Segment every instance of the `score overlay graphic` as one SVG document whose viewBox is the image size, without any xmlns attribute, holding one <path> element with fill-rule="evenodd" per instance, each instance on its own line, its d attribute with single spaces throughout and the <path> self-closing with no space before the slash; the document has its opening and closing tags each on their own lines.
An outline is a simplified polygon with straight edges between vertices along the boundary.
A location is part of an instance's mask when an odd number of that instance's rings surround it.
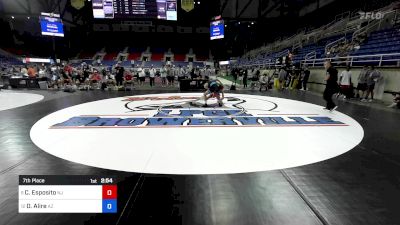
<svg viewBox="0 0 400 225">
<path fill-rule="evenodd" d="M 79 175 L 75 176 L 39 175 L 19 175 L 19 213 L 117 213 L 117 191 L 116 178 L 112 176 L 83 176 Z"/>
</svg>

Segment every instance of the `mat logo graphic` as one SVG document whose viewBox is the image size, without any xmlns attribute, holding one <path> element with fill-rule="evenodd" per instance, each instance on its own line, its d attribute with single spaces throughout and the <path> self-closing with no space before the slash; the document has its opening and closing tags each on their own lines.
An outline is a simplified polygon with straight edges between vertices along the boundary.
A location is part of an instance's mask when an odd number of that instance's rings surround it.
<svg viewBox="0 0 400 225">
<path fill-rule="evenodd" d="M 243 127 L 310 126 L 347 126 L 346 124 L 328 117 L 315 114 L 285 114 L 280 115 L 273 112 L 278 106 L 275 103 L 264 100 L 263 105 L 260 105 L 260 109 L 249 109 L 246 104 L 246 99 L 235 97 L 226 97 L 223 107 L 213 107 L 212 103 L 210 108 L 202 108 L 202 102 L 196 97 L 165 96 L 167 97 L 132 97 L 124 99 L 125 107 L 133 115 L 92 115 L 76 116 L 60 123 L 55 124 L 50 127 L 54 129 L 77 128 L 171 128 L 205 127 Z"/>
</svg>

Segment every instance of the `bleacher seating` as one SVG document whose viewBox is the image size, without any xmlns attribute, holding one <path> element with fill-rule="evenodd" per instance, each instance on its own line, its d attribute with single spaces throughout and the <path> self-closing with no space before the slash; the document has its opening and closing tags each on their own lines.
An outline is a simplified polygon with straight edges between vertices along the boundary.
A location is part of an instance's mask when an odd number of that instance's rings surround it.
<svg viewBox="0 0 400 225">
<path fill-rule="evenodd" d="M 386 29 L 388 30 L 384 30 L 373 32 L 371 33 L 366 42 L 361 45 L 360 44 L 360 49 L 358 51 L 354 51 L 351 55 L 366 55 L 383 54 L 399 52 L 400 50 L 400 31 L 396 29 Z"/>
<path fill-rule="evenodd" d="M 82 60 L 82 63 L 85 63 L 89 65 L 92 64 L 93 60 L 87 59 L 86 60 Z"/>
<path fill-rule="evenodd" d="M 208 57 L 209 53 L 207 49 L 203 49 L 197 48 L 198 49 L 194 49 L 194 53 L 196 56 L 196 60 L 199 61 L 207 61 L 209 57 L 209 55 Z"/>
<path fill-rule="evenodd" d="M 116 52 L 110 52 L 112 53 L 108 53 L 104 56 L 103 60 L 111 60 L 116 61 L 116 59 L 118 55 L 118 53 Z"/>
<path fill-rule="evenodd" d="M 348 52 L 349 57 L 355 56 L 352 61 L 352 66 L 373 65 L 377 65 L 377 62 L 382 58 L 381 66 L 399 65 L 397 61 L 392 59 L 400 59 L 400 55 L 386 55 L 384 54 L 400 53 L 400 30 L 392 28 L 378 31 L 371 32 L 365 41 L 360 44 L 360 48 L 352 50 Z M 328 44 L 344 38 L 350 44 L 352 39 L 352 34 L 350 34 L 329 37 L 319 40 L 318 42 L 305 45 L 299 48 L 294 51 L 294 56 L 292 59 L 293 63 L 297 64 L 304 60 L 307 54 L 314 55 L 315 58 L 322 58 L 329 57 L 329 55 L 325 55 L 325 49 Z M 289 49 L 285 49 L 278 52 L 274 52 L 270 54 L 260 54 L 250 59 L 246 58 L 239 59 L 238 63 L 243 66 L 260 65 L 264 65 L 269 63 L 274 64 L 275 60 L 284 52 Z M 336 57 L 335 55 L 330 57 Z"/>
<path fill-rule="evenodd" d="M 190 62 L 186 62 L 186 57 L 189 52 L 189 48 L 174 48 L 170 50 L 161 47 L 155 48 L 150 48 L 149 54 L 151 54 L 151 57 L 149 61 L 141 62 L 142 53 L 146 53 L 146 48 L 142 47 L 131 47 L 125 48 L 126 53 L 128 54 L 124 61 L 117 58 L 124 48 L 110 47 L 101 48 L 101 50 L 97 51 L 90 47 L 80 52 L 71 65 L 75 66 L 79 66 L 83 63 L 90 65 L 98 65 L 98 62 L 95 56 L 99 56 L 101 65 L 106 66 L 114 66 L 117 62 L 121 62 L 123 66 L 128 67 L 132 66 L 130 62 L 135 61 L 135 66 L 143 66 L 147 68 L 152 65 L 157 68 L 162 67 L 165 63 L 165 56 L 171 56 L 171 52 L 173 55 L 173 65 L 178 66 L 188 66 Z M 205 64 L 202 62 L 208 59 L 208 50 L 202 49 L 197 49 L 196 61 L 201 61 L 199 62 L 194 62 L 193 65 L 202 67 Z M 13 64 L 18 65 L 23 63 L 19 60 L 4 57 L 0 55 L 0 64 Z M 23 51 L 19 51 L 21 54 Z"/>
<path fill-rule="evenodd" d="M 142 53 L 145 51 L 145 48 L 138 48 L 130 47 L 128 51 L 129 51 L 128 61 L 129 59 L 129 61 L 134 60 L 134 61 L 141 60 Z"/>
<path fill-rule="evenodd" d="M 29 57 L 30 55 L 31 54 L 27 51 L 23 49 L 6 48 L 5 48 L 4 49 L 4 50 L 12 54 L 20 56 L 24 56 Z"/>
<path fill-rule="evenodd" d="M 148 61 L 144 62 L 144 68 L 150 68 L 152 66 L 156 68 L 161 68 L 165 63 L 166 62 L 158 61 Z"/>
<path fill-rule="evenodd" d="M 131 66 L 131 61 L 124 61 L 120 64 L 122 64 L 122 66 L 127 67 Z"/>
<path fill-rule="evenodd" d="M 174 65 L 179 67 L 180 66 L 184 67 L 188 66 L 189 62 L 176 61 L 173 63 Z"/>
<path fill-rule="evenodd" d="M 164 54 L 165 53 L 152 53 L 151 58 L 152 61 L 159 61 L 163 60 Z"/>
<path fill-rule="evenodd" d="M 102 63 L 103 65 L 108 66 L 114 66 L 117 62 L 114 60 L 103 60 Z"/>
<path fill-rule="evenodd" d="M 96 53 L 99 49 L 98 49 L 94 47 L 89 47 L 84 49 L 79 53 L 78 58 L 79 59 L 93 59 L 93 57 L 94 57 Z"/>
<path fill-rule="evenodd" d="M 94 57 L 95 53 L 95 52 L 84 51 L 79 54 L 79 59 L 90 59 Z"/>
<path fill-rule="evenodd" d="M 202 62 L 193 62 L 193 67 L 203 67 L 204 65 L 204 63 Z"/>
<path fill-rule="evenodd" d="M 361 66 L 362 65 L 368 65 L 372 64 L 376 65 L 375 61 L 382 59 L 381 66 L 392 66 L 398 63 L 396 59 L 400 59 L 400 55 L 390 55 L 391 53 L 400 53 L 400 31 L 397 29 L 388 29 L 372 32 L 369 36 L 367 41 L 361 44 L 359 49 L 351 52 L 351 56 L 357 56 L 353 59 L 353 65 Z M 356 57 L 358 56 L 367 56 L 362 58 Z M 368 60 L 371 62 L 366 62 Z M 361 62 L 360 61 L 365 61 Z"/>
<path fill-rule="evenodd" d="M 332 22 L 317 28 L 307 28 L 291 36 L 280 39 L 258 48 L 249 51 L 238 59 L 238 64 L 243 66 L 260 65 L 265 65 L 269 66 L 274 65 L 282 49 L 288 48 L 293 55 L 292 62 L 295 64 L 301 64 L 306 59 L 314 65 L 321 66 L 326 58 L 337 60 L 342 64 L 361 65 L 360 63 L 382 66 L 389 65 L 400 66 L 400 21 L 396 4 L 389 5 L 374 11 L 381 12 L 387 12 L 385 15 L 386 20 L 377 20 L 366 23 L 356 12 L 338 15 Z M 386 28 L 391 27 L 391 29 Z"/>
<path fill-rule="evenodd" d="M 166 49 L 162 48 L 151 48 L 151 60 L 154 61 L 162 61 L 164 59 L 164 55 L 166 51 Z"/>
<path fill-rule="evenodd" d="M 128 59 L 129 61 L 133 60 L 137 61 L 135 60 L 140 60 L 141 54 L 142 53 L 129 53 Z"/>
<path fill-rule="evenodd" d="M 103 60 L 110 61 L 118 61 L 117 57 L 120 51 L 121 52 L 123 49 L 119 47 L 108 46 L 110 47 L 106 47 L 105 50 L 106 54 L 104 56 Z"/>
<path fill-rule="evenodd" d="M 174 54 L 174 61 L 183 62 L 186 60 L 186 54 L 187 54 L 189 50 L 188 49 L 180 48 L 175 48 L 171 50 Z"/>
<path fill-rule="evenodd" d="M 174 54 L 174 61 L 183 62 L 186 60 L 186 55 L 184 54 Z"/>
<path fill-rule="evenodd" d="M 4 66 L 9 65 L 23 65 L 23 62 L 19 59 L 15 57 L 11 57 L 13 56 L 2 54 L 0 51 L 0 64 Z"/>
</svg>

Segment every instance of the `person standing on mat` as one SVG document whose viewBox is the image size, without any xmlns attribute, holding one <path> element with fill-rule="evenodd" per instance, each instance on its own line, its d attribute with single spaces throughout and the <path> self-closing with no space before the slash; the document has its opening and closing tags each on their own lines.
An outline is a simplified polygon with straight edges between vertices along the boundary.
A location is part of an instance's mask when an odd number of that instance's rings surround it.
<svg viewBox="0 0 400 225">
<path fill-rule="evenodd" d="M 338 80 L 338 72 L 332 65 L 330 61 L 325 61 L 324 66 L 326 70 L 326 75 L 325 79 L 326 83 L 326 87 L 324 92 L 323 95 L 324 100 L 327 102 L 326 108 L 324 108 L 324 109 L 332 111 L 338 108 L 332 99 L 332 96 L 339 91 L 339 87 L 337 82 Z"/>
</svg>

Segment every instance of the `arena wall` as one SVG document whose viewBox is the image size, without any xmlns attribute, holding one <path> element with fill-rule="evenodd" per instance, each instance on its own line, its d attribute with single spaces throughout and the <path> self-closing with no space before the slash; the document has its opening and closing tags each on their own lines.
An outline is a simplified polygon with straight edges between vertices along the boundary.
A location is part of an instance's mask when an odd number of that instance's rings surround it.
<svg viewBox="0 0 400 225">
<path fill-rule="evenodd" d="M 384 94 L 383 92 L 388 90 L 395 91 L 400 91 L 400 70 L 397 68 L 379 68 L 380 71 L 383 77 L 381 81 L 376 84 L 375 93 L 375 98 L 381 100 L 385 102 L 392 102 L 392 95 L 388 94 Z M 315 82 L 314 84 L 312 83 L 309 84 L 309 90 L 317 92 L 322 93 L 325 87 L 326 86 L 316 83 L 324 83 L 324 78 L 326 73 L 323 68 L 310 68 L 311 73 L 310 77 L 309 82 Z M 350 71 L 352 71 L 352 81 L 355 87 L 357 86 L 357 79 L 362 68 L 354 68 Z M 346 68 L 342 68 L 338 67 L 339 75 Z"/>
<path fill-rule="evenodd" d="M 384 78 L 376 85 L 375 92 L 375 99 L 381 100 L 385 102 L 392 102 L 392 95 L 382 93 L 385 91 L 400 91 L 400 68 L 379 68 Z M 311 75 L 310 76 L 308 87 L 309 90 L 314 92 L 323 93 L 325 86 L 321 84 L 325 83 L 324 79 L 326 74 L 325 69 L 321 68 L 310 68 Z M 362 68 L 352 68 L 352 81 L 355 87 L 357 86 L 357 79 L 360 72 Z M 339 74 L 346 68 L 343 67 L 337 67 Z M 267 72 L 268 74 L 272 74 L 274 70 L 265 70 L 261 73 Z"/>
</svg>

